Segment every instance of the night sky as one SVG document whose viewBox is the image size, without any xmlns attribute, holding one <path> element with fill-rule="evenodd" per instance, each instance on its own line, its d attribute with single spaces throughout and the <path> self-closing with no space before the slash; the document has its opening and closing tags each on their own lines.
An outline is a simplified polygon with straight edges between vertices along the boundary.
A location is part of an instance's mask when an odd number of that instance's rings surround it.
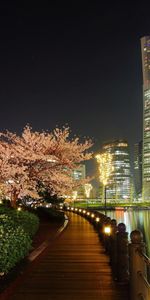
<svg viewBox="0 0 150 300">
<path fill-rule="evenodd" d="M 7 129 L 20 133 L 23 127 L 28 123 L 36 130 L 53 130 L 57 124 L 60 128 L 67 123 L 75 135 L 92 137 L 95 144 L 94 150 L 99 150 L 103 142 L 112 139 L 124 138 L 128 140 L 132 151 L 134 143 L 138 142 L 142 137 L 142 81 L 140 40 L 141 36 L 150 34 L 150 19 L 149 15 L 150 7 L 147 1 L 137 1 L 135 6 L 127 1 L 113 2 L 113 6 L 108 3 L 102 5 L 100 1 L 81 2 L 71 0 L 68 5 L 63 1 L 44 1 L 36 2 L 32 7 L 32 1 L 5 1 L 0 2 L 0 78 L 1 82 L 0 91 L 0 117 L 1 131 Z M 89 174 L 92 173 L 93 167 L 89 165 Z"/>
</svg>

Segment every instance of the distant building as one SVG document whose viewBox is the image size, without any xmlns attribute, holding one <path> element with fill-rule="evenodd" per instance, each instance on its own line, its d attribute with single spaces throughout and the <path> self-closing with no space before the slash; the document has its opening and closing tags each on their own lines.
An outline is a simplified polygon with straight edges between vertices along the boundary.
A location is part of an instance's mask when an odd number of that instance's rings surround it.
<svg viewBox="0 0 150 300">
<path fill-rule="evenodd" d="M 142 175 L 143 173 L 142 183 L 143 187 L 142 188 L 142 195 L 143 201 L 150 201 L 150 36 L 146 36 L 141 38 L 141 42 L 142 60 L 143 80 L 143 170 Z"/>
<path fill-rule="evenodd" d="M 73 170 L 72 175 L 72 177 L 76 180 L 78 180 L 85 179 L 86 175 L 86 171 L 85 166 L 84 164 L 81 164 L 78 168 Z"/>
<path fill-rule="evenodd" d="M 131 197 L 131 180 L 130 165 L 129 146 L 126 140 L 115 140 L 111 142 L 109 142 L 104 144 L 102 148 L 103 152 L 107 151 L 113 155 L 113 171 L 110 177 L 109 183 L 108 183 L 106 191 L 107 199 L 111 201 L 129 201 Z"/>
<path fill-rule="evenodd" d="M 142 141 L 139 141 L 141 142 L 135 144 L 134 147 L 134 181 L 135 191 L 136 195 L 138 195 L 142 193 L 142 147 L 143 149 L 142 145 Z"/>
<path fill-rule="evenodd" d="M 73 179 L 78 181 L 79 180 L 85 179 L 86 177 L 86 169 L 84 164 L 80 164 L 80 166 L 72 171 L 72 175 Z M 77 189 L 77 198 L 84 198 L 85 193 L 84 186 L 79 186 Z"/>
</svg>

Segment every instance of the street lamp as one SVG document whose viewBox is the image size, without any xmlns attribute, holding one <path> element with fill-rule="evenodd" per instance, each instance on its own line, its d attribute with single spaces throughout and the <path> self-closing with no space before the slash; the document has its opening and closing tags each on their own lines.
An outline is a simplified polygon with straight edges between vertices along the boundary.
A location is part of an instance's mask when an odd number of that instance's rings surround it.
<svg viewBox="0 0 150 300">
<path fill-rule="evenodd" d="M 106 214 L 106 187 L 108 183 L 108 181 L 113 170 L 113 166 L 112 161 L 113 157 L 111 153 L 106 152 L 104 153 L 103 153 L 96 155 L 96 158 L 99 165 L 99 179 L 100 181 L 103 185 L 103 191 L 105 207 L 105 216 Z"/>
</svg>

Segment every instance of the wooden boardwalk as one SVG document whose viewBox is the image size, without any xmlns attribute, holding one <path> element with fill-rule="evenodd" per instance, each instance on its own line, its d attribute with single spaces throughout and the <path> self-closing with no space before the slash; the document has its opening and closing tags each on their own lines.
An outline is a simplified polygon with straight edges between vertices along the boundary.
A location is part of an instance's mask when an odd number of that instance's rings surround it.
<svg viewBox="0 0 150 300">
<path fill-rule="evenodd" d="M 88 221 L 81 217 L 72 213 L 68 213 L 69 217 L 69 224 L 65 230 L 48 248 L 43 256 L 31 269 L 27 275 L 17 288 L 14 294 L 10 299 L 13 300 L 88 300 L 128 300 L 127 289 L 123 286 L 116 285 L 111 276 L 111 270 L 109 266 L 109 258 L 106 256 L 103 248 L 99 241 L 98 235 L 96 234 L 92 225 L 88 223 Z"/>
</svg>

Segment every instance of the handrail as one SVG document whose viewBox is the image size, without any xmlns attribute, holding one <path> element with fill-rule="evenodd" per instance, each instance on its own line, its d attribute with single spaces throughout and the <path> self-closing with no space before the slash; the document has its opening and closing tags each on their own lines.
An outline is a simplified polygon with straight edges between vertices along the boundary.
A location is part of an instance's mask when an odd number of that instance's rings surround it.
<svg viewBox="0 0 150 300">
<path fill-rule="evenodd" d="M 137 274 L 140 278 L 141 277 L 144 282 L 144 283 L 148 289 L 149 287 L 150 289 L 150 285 L 149 282 L 148 282 L 146 277 L 145 277 L 141 271 L 138 271 Z"/>
<path fill-rule="evenodd" d="M 142 257 L 147 265 L 150 266 L 150 258 L 144 253 L 139 249 L 137 249 L 138 254 Z"/>
<path fill-rule="evenodd" d="M 138 295 L 138 300 L 145 300 L 145 297 L 141 294 Z"/>
</svg>

